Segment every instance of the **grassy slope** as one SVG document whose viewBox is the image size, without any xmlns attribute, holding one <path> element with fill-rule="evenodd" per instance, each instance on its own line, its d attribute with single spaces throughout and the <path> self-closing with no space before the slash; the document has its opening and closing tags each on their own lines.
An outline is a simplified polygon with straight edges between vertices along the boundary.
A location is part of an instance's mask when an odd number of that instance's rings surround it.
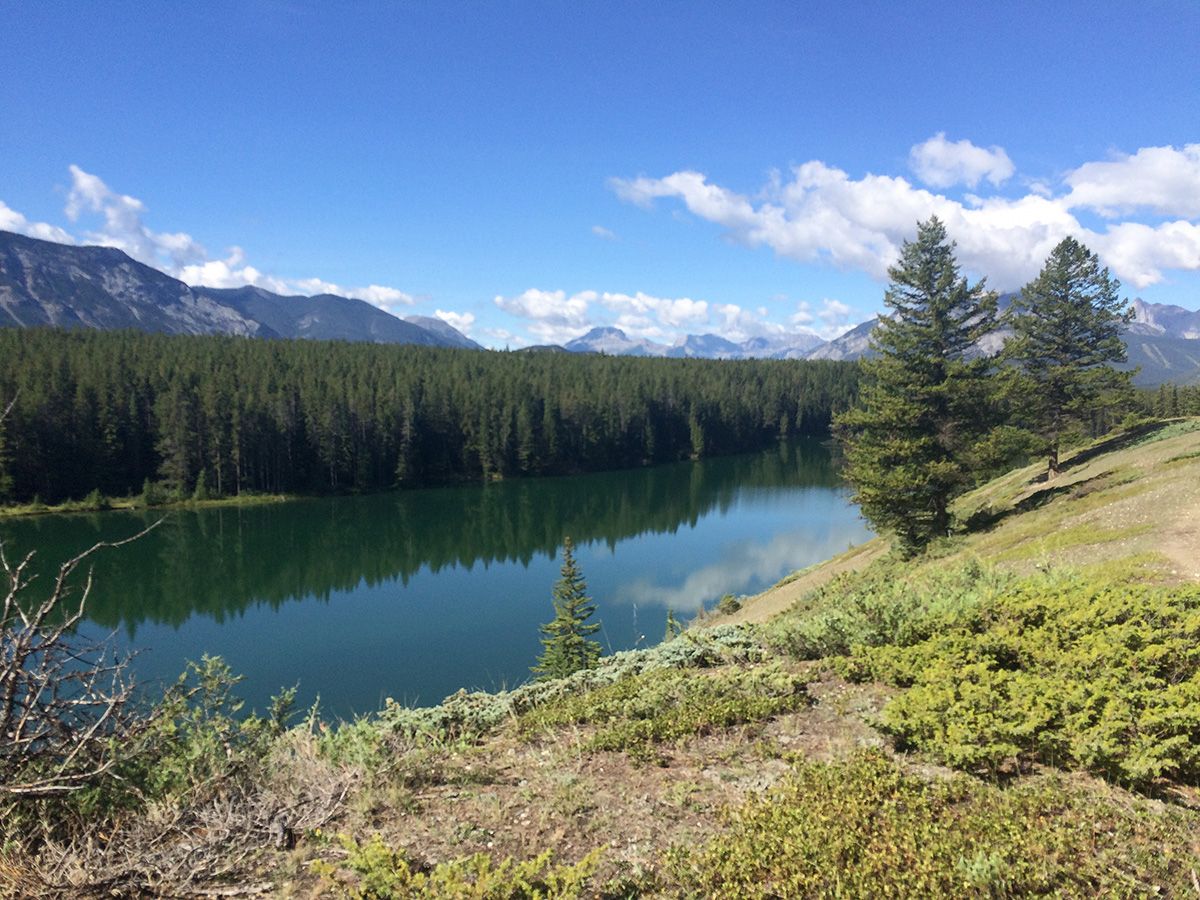
<svg viewBox="0 0 1200 900">
<path fill-rule="evenodd" d="M 1137 556 L 1162 575 L 1200 581 L 1200 420 L 1190 419 L 1106 440 L 1065 458 L 1060 476 L 1047 483 L 1044 462 L 1014 470 L 959 499 L 955 510 L 960 519 L 976 521 L 971 530 L 941 550 L 930 564 L 938 566 L 973 556 L 1020 572 L 1047 565 L 1077 565 Z M 845 571 L 860 571 L 885 556 L 889 548 L 886 538 L 876 538 L 824 563 L 806 570 L 747 602 L 737 614 L 717 621 L 762 623 L 792 607 L 802 596 Z"/>
</svg>

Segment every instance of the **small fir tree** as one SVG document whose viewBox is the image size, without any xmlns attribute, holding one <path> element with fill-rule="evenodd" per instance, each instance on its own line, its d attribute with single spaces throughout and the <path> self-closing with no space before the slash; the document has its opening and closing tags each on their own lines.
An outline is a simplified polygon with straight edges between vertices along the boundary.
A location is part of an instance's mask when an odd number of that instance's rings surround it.
<svg viewBox="0 0 1200 900">
<path fill-rule="evenodd" d="M 208 486 L 206 469 L 201 469 L 197 477 L 192 496 L 193 501 L 206 501 L 212 499 L 212 494 Z"/>
<path fill-rule="evenodd" d="M 1050 478 L 1058 473 L 1061 442 L 1069 429 L 1116 402 L 1131 390 L 1130 373 L 1117 372 L 1111 364 L 1126 360 L 1126 350 L 1121 338 L 1121 326 L 1132 318 L 1132 310 L 1119 295 L 1120 285 L 1099 262 L 1098 256 L 1070 236 L 1055 246 L 1039 275 L 1022 289 L 1010 312 L 1014 336 L 1006 342 L 1005 357 L 1017 363 L 1020 376 L 1017 382 L 1019 405 L 1032 428 L 1044 439 Z"/>
<path fill-rule="evenodd" d="M 148 478 L 144 480 L 141 495 L 141 502 L 143 506 L 150 507 L 154 507 L 162 505 L 167 502 L 167 497 L 165 492 L 157 482 Z"/>
<path fill-rule="evenodd" d="M 961 276 L 944 225 L 935 217 L 918 225 L 917 240 L 904 242 L 898 262 L 889 269 L 890 284 L 883 300 L 891 312 L 881 319 L 870 340 L 876 356 L 863 362 L 863 383 L 857 407 L 837 418 L 837 432 L 846 452 L 846 474 L 862 511 L 877 529 L 895 532 L 901 551 L 910 555 L 949 530 L 949 502 L 971 482 L 970 455 L 988 424 L 991 399 L 986 379 L 992 363 L 973 351 L 977 341 L 996 327 L 996 296 L 979 282 L 972 286 Z"/>
<path fill-rule="evenodd" d="M 574 550 L 572 540 L 568 537 L 564 539 L 560 578 L 553 587 L 554 619 L 541 627 L 543 652 L 532 671 L 542 680 L 563 677 L 579 670 L 595 667 L 602 649 L 599 643 L 588 638 L 601 628 L 599 623 L 587 623 L 597 608 L 586 594 L 586 584 L 574 558 Z"/>
<path fill-rule="evenodd" d="M 668 608 L 666 617 L 665 630 L 663 641 L 669 641 L 680 635 L 683 631 L 683 626 L 676 616 L 672 609 Z"/>
</svg>

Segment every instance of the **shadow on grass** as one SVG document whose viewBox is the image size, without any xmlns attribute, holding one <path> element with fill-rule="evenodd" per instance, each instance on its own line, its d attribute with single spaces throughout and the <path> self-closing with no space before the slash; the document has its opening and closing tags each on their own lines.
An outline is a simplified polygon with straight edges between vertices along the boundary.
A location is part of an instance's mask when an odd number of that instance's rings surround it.
<svg viewBox="0 0 1200 900">
<path fill-rule="evenodd" d="M 1090 478 L 1064 485 L 1053 485 L 1034 492 L 1008 508 L 1001 509 L 985 506 L 976 510 L 962 522 L 963 529 L 970 534 L 989 530 L 1011 515 L 1026 512 L 1043 506 L 1059 496 L 1068 495 L 1076 499 L 1106 488 L 1114 472 L 1106 471 Z M 1080 466 L 1104 454 L 1115 452 L 1136 445 L 1172 423 L 1167 421 L 1156 421 L 1142 424 L 1077 452 L 1060 465 L 1060 474 Z M 1043 472 L 1028 481 L 1030 485 L 1048 483 L 1048 472 Z"/>
<path fill-rule="evenodd" d="M 1148 436 L 1172 424 L 1168 421 L 1156 421 L 1142 424 L 1080 451 L 1069 458 L 1061 465 L 1060 471 L 1066 471 L 1086 463 L 1100 455 L 1125 449 L 1138 443 Z"/>
<path fill-rule="evenodd" d="M 1031 511 L 1047 504 L 1056 498 L 1064 495 L 1071 499 L 1079 499 L 1109 486 L 1114 471 L 1105 471 L 1093 477 L 1068 484 L 1048 487 L 1033 493 L 1008 508 L 996 509 L 990 506 L 983 507 L 973 512 L 963 523 L 965 530 L 971 533 L 989 530 L 1010 516 Z"/>
</svg>

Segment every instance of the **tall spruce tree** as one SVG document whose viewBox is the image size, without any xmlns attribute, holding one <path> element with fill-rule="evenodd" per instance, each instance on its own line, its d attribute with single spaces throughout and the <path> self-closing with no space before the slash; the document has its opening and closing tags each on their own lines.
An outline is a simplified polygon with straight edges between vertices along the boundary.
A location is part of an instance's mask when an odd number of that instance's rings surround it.
<svg viewBox="0 0 1200 900">
<path fill-rule="evenodd" d="M 1070 236 L 1055 246 L 1039 275 L 1022 289 L 1009 314 L 1014 334 L 1005 344 L 1005 357 L 1017 364 L 1020 375 L 1016 387 L 1027 426 L 1044 438 L 1049 478 L 1058 474 L 1060 448 L 1066 433 L 1105 407 L 1113 405 L 1131 390 L 1130 373 L 1118 372 L 1111 364 L 1126 361 L 1126 350 L 1121 338 L 1121 326 L 1134 315 L 1126 300 L 1119 296 L 1120 284 L 1099 261 L 1098 256 Z"/>
<path fill-rule="evenodd" d="M 586 593 L 586 583 L 575 561 L 572 541 L 568 536 L 564 540 L 560 578 L 553 587 L 554 619 L 541 627 L 543 652 L 532 671 L 542 680 L 562 677 L 579 670 L 595 667 L 602 649 L 599 643 L 588 638 L 601 628 L 599 623 L 588 623 L 596 608 Z"/>
<path fill-rule="evenodd" d="M 986 427 L 990 402 L 986 378 L 992 363 L 971 351 L 978 340 L 996 327 L 996 295 L 986 290 L 983 280 L 971 286 L 961 275 L 944 225 L 934 216 L 919 225 L 916 240 L 904 242 L 898 262 L 887 271 L 891 281 L 883 299 L 891 314 L 882 317 L 870 340 L 876 356 L 863 362 L 863 382 L 858 405 L 837 419 L 837 431 L 847 458 L 846 474 L 865 516 L 877 529 L 894 532 L 901 550 L 910 555 L 950 529 L 949 502 L 971 482 L 968 452 Z"/>
</svg>

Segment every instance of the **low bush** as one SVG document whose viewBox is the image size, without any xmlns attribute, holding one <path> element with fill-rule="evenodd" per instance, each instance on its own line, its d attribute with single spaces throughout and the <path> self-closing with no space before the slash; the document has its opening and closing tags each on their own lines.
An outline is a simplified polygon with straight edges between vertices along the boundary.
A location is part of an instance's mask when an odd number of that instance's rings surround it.
<svg viewBox="0 0 1200 900">
<path fill-rule="evenodd" d="M 624 751 L 643 759 L 654 758 L 653 745 L 677 740 L 744 723 L 755 722 L 810 704 L 804 679 L 774 663 L 750 669 L 731 667 L 704 673 L 681 671 L 643 673 L 581 695 L 562 698 L 530 711 L 520 718 L 522 730 L 527 734 L 572 724 L 597 726 L 584 745 L 586 749 Z"/>
<path fill-rule="evenodd" d="M 842 668 L 852 676 L 912 686 L 884 709 L 882 724 L 906 745 L 928 750 L 954 766 L 994 769 L 1007 761 L 1076 765 L 1131 786 L 1146 787 L 1158 778 L 1193 781 L 1200 777 L 1200 587 L 1165 587 L 1060 575 L 1028 578 L 995 595 L 970 623 L 953 624 L 910 646 L 858 647 Z"/>
<path fill-rule="evenodd" d="M 806 596 L 794 610 L 780 618 L 765 631 L 764 638 L 771 647 L 803 660 L 847 655 L 856 647 L 911 645 L 949 627 L 970 624 L 982 602 L 1013 581 L 1012 576 L 995 569 L 986 568 L 974 560 L 944 569 L 918 573 L 913 567 L 886 560 L 860 573 L 842 574 Z"/>
<path fill-rule="evenodd" d="M 380 836 L 376 835 L 362 844 L 346 835 L 339 840 L 347 854 L 344 865 L 347 874 L 327 862 L 319 861 L 312 865 L 313 871 L 321 877 L 323 884 L 337 895 L 355 900 L 419 900 L 423 898 L 475 898 L 481 900 L 568 900 L 582 896 L 599 863 L 600 851 L 594 851 L 574 865 L 554 865 L 551 850 L 527 861 L 517 861 L 510 857 L 496 863 L 486 854 L 474 854 L 423 868 L 412 863 L 403 851 L 391 848 Z M 353 877 L 348 879 L 341 876 L 351 873 Z"/>
<path fill-rule="evenodd" d="M 1188 781 L 1200 780 L 1200 587 L 1149 585 L 1107 570 L 1092 573 L 1048 572 L 1022 578 L 970 563 L 928 575 L 913 566 L 885 565 L 861 575 L 842 577 L 804 600 L 802 607 L 769 631 L 767 640 L 801 658 L 827 658 L 842 675 L 855 680 L 874 680 L 908 689 L 885 706 L 880 724 L 905 746 L 925 751 L 949 765 L 987 772 L 1035 762 L 1082 767 L 1126 785 L 1144 788 L 1160 778 Z"/>
<path fill-rule="evenodd" d="M 1116 803 L 1046 778 L 1004 790 L 963 777 L 932 782 L 908 775 L 879 751 L 868 751 L 840 764 L 801 763 L 782 785 L 726 814 L 726 827 L 706 845 L 674 847 L 667 856 L 663 874 L 671 886 L 670 895 L 713 898 L 796 897 L 918 897 L 967 898 L 1053 895 L 1067 897 L 1182 895 L 1191 889 L 1197 814 L 1175 810 L 1153 811 L 1148 803 Z"/>
<path fill-rule="evenodd" d="M 389 744 L 436 743 L 478 740 L 520 714 L 553 701 L 580 696 L 588 692 L 646 672 L 706 668 L 732 663 L 758 662 L 764 658 L 765 648 L 752 627 L 727 625 L 696 632 L 686 632 L 653 648 L 620 652 L 601 659 L 595 668 L 582 670 L 564 678 L 532 682 L 508 692 L 492 693 L 459 691 L 434 707 L 409 708 L 388 700 L 380 713 L 340 727 L 324 743 L 332 758 L 363 762 L 374 755 L 390 752 Z"/>
<path fill-rule="evenodd" d="M 742 606 L 742 600 L 730 593 L 726 593 L 719 600 L 716 608 L 718 613 L 722 615 L 731 615 L 739 611 Z"/>
</svg>

